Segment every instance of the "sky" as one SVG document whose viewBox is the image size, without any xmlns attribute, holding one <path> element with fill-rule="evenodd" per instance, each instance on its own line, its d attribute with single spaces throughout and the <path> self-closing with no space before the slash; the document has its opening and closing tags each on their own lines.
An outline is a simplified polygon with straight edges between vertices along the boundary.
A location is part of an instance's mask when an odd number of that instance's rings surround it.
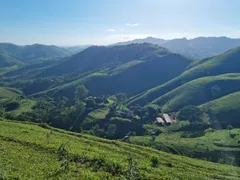
<svg viewBox="0 0 240 180">
<path fill-rule="evenodd" d="M 8 42 L 22 45 L 38 43 L 45 44 L 51 44 L 64 46 L 85 45 L 104 45 L 141 38 L 154 37 L 166 39 L 181 38 L 192 38 L 202 36 L 226 36 L 236 38 L 240 38 L 240 13 L 239 9 L 240 5 L 240 0 L 0 0 L 0 42 Z"/>
</svg>

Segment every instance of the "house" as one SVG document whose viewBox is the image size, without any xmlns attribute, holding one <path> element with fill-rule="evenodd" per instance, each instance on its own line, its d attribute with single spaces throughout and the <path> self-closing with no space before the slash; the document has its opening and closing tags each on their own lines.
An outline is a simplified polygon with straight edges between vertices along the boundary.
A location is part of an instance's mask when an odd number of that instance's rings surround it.
<svg viewBox="0 0 240 180">
<path fill-rule="evenodd" d="M 166 126 L 167 125 L 171 125 L 172 123 L 172 121 L 169 115 L 165 113 L 162 115 L 165 121 Z"/>
<path fill-rule="evenodd" d="M 167 125 L 171 125 L 177 121 L 176 117 L 176 113 L 170 113 L 172 114 L 163 113 L 165 114 L 161 114 L 158 118 L 157 116 L 156 121 L 158 124 Z"/>
</svg>

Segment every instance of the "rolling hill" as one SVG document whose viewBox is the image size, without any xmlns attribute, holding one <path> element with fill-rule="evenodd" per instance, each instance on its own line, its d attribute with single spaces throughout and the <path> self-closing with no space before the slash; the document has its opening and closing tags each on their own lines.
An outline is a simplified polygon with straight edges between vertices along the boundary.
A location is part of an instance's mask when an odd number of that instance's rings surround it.
<svg viewBox="0 0 240 180">
<path fill-rule="evenodd" d="M 58 58 L 62 58 L 71 55 L 71 52 L 63 48 L 62 48 L 55 46 L 50 46 L 38 44 L 24 46 L 20 46 L 8 43 L 0 43 L 0 54 L 6 55 L 17 59 L 23 62 L 27 62 L 41 60 L 53 59 Z"/>
<path fill-rule="evenodd" d="M 93 46 L 86 49 L 79 53 L 74 55 L 64 62 L 63 63 L 49 69 L 45 72 L 43 72 L 42 76 L 51 76 L 53 75 L 58 76 L 75 72 L 75 70 L 79 74 L 90 72 L 95 72 L 96 70 L 105 69 L 103 68 L 113 69 L 125 63 L 135 60 L 140 60 L 140 59 L 148 56 L 157 51 L 162 51 L 164 56 L 164 54 L 168 53 L 168 50 L 155 45 L 147 44 L 134 44 L 123 46 L 115 46 L 111 47 L 103 46 Z"/>
<path fill-rule="evenodd" d="M 155 103 L 161 106 L 163 111 L 166 112 L 178 111 L 183 107 L 189 105 L 200 105 L 207 102 L 235 92 L 240 91 L 240 73 L 235 73 L 237 74 L 227 74 L 216 76 L 212 76 L 200 78 L 197 79 L 184 84 L 181 86 L 165 94 L 159 98 L 155 99 L 152 103 Z"/>
<path fill-rule="evenodd" d="M 0 101 L 5 100 L 11 98 L 15 98 L 23 94 L 18 90 L 13 88 L 4 87 L 0 87 Z"/>
<path fill-rule="evenodd" d="M 149 148 L 128 144 L 118 141 L 111 141 L 87 135 L 73 133 L 52 128 L 45 126 L 41 127 L 33 124 L 29 124 L 10 121 L 0 120 L 0 145 L 1 150 L 0 163 L 0 178 L 5 179 L 84 179 L 173 179 L 226 179 L 232 180 L 239 179 L 240 170 L 236 167 L 218 164 L 209 162 L 166 153 Z"/>
<path fill-rule="evenodd" d="M 240 105 L 239 107 L 240 101 L 240 91 L 222 97 L 206 103 L 200 106 L 201 108 L 205 109 L 210 110 L 210 115 L 213 116 L 212 118 L 218 125 L 223 127 L 227 127 L 227 125 L 231 125 L 235 127 L 240 127 L 240 120 L 239 122 L 240 116 Z"/>
<path fill-rule="evenodd" d="M 229 50 L 238 46 L 240 46 L 240 39 L 234 39 L 226 37 L 200 37 L 192 39 L 185 39 L 187 38 L 177 39 L 167 40 L 150 37 L 143 39 L 138 39 L 131 41 L 117 43 L 114 45 L 125 45 L 133 43 L 148 43 L 157 44 L 162 47 L 164 47 L 168 49 L 173 52 L 197 59 L 203 59 L 209 57 L 215 56 L 223 53 L 228 50 Z"/>
<path fill-rule="evenodd" d="M 147 44 L 133 44 L 125 46 L 103 47 L 91 47 L 73 56 L 62 63 L 47 69 L 40 74 L 40 77 L 61 75 L 64 77 L 71 77 L 72 79 L 56 87 L 49 89 L 45 93 L 49 95 L 63 95 L 69 97 L 69 94 L 73 94 L 77 85 L 84 84 L 89 91 L 90 95 L 96 96 L 117 94 L 115 93 L 124 92 L 129 96 L 135 95 L 141 92 L 160 84 L 162 84 L 181 74 L 192 61 L 180 55 L 172 53 L 165 49 L 155 45 Z"/>
<path fill-rule="evenodd" d="M 162 85 L 158 86 L 155 87 L 134 97 L 129 101 L 129 105 L 134 104 L 145 104 L 158 98 L 169 92 L 182 85 L 192 80 L 202 77 L 210 76 L 214 76 L 229 73 L 239 73 L 240 71 L 239 61 L 240 55 L 240 47 L 239 47 L 232 49 L 218 56 L 205 60 L 201 63 L 183 72 L 182 74 L 175 78 Z"/>
<path fill-rule="evenodd" d="M 14 66 L 16 65 L 17 66 L 24 64 L 20 61 L 17 61 L 19 60 L 13 58 L 6 55 L 4 55 L 0 54 L 0 68 L 4 68 Z"/>
</svg>

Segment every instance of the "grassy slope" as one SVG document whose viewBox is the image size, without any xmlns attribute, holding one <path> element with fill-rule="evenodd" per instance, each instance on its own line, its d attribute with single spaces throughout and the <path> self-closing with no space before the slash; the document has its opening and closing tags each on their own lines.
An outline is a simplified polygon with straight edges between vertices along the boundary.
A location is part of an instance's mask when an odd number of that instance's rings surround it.
<svg viewBox="0 0 240 180">
<path fill-rule="evenodd" d="M 183 107 L 187 105 L 199 105 L 212 100 L 240 90 L 240 73 L 236 73 L 234 74 L 228 74 L 216 76 L 211 76 L 197 79 L 189 82 L 165 94 L 159 98 L 156 99 L 152 102 L 162 106 L 163 111 L 177 111 L 181 109 Z M 211 88 L 217 85 L 220 89 L 220 90 L 219 94 L 214 95 Z"/>
<path fill-rule="evenodd" d="M 17 65 L 18 66 L 24 64 L 20 61 L 18 61 L 18 60 L 6 55 L 0 54 L 0 68 L 4 68 L 13 66 Z"/>
<path fill-rule="evenodd" d="M 236 134 L 235 137 L 231 138 L 228 130 L 217 130 L 213 132 L 209 132 L 202 136 L 194 138 L 183 138 L 182 136 L 186 133 L 190 135 L 192 133 L 182 131 L 176 132 L 172 132 L 161 134 L 156 138 L 153 143 L 151 136 L 135 136 L 130 138 L 130 142 L 141 145 L 146 145 L 157 149 L 184 155 L 192 157 L 196 157 L 205 159 L 209 159 L 215 162 L 232 163 L 236 165 L 240 165 L 240 146 L 238 140 L 240 137 L 240 129 L 235 129 L 231 130 L 231 134 Z"/>
<path fill-rule="evenodd" d="M 69 51 L 63 48 L 58 47 L 54 46 L 50 46 L 38 44 L 23 46 L 18 46 L 13 44 L 5 43 L 0 43 L 0 54 L 8 55 L 17 59 L 24 62 L 28 62 L 36 60 L 44 60 L 49 59 L 60 58 L 65 57 L 71 54 Z"/>
<path fill-rule="evenodd" d="M 141 94 L 134 97 L 129 101 L 128 105 L 135 104 L 144 104 L 154 100 L 155 99 L 162 96 L 163 95 L 180 86 L 185 83 L 195 79 L 198 78 L 208 76 L 213 76 L 228 73 L 239 73 L 240 71 L 239 59 L 240 57 L 240 47 L 227 51 L 221 55 L 220 55 L 206 61 L 184 72 L 179 76 L 173 79 L 162 85 L 153 88 Z"/>
<path fill-rule="evenodd" d="M 228 126 L 229 124 L 235 126 L 240 127 L 240 120 L 239 122 L 240 116 L 240 92 L 236 92 L 222 97 L 218 99 L 208 102 L 200 106 L 202 108 L 212 109 L 211 110 L 213 117 L 220 125 Z"/>
<path fill-rule="evenodd" d="M 191 60 L 185 58 L 179 55 L 173 54 L 162 56 L 158 54 L 154 54 L 144 58 L 140 61 L 132 61 L 123 64 L 112 70 L 108 71 L 108 69 L 102 69 L 97 72 L 92 73 L 69 83 L 65 83 L 57 87 L 48 90 L 37 95 L 45 94 L 52 95 L 56 95 L 61 94 L 67 96 L 73 93 L 77 85 L 81 83 L 85 85 L 89 91 L 91 95 L 98 96 L 105 94 L 114 94 L 120 92 L 124 92 L 131 96 L 155 86 L 155 85 L 164 83 L 173 78 L 177 76 L 190 64 Z"/>
<path fill-rule="evenodd" d="M 5 100 L 10 98 L 14 98 L 22 94 L 21 92 L 17 90 L 12 88 L 0 87 L 0 101 Z"/>
<path fill-rule="evenodd" d="M 76 134 L 54 129 L 44 129 L 35 125 L 16 123 L 17 122 L 0 121 L 0 155 L 0 178 L 37 179 L 80 179 L 114 179 L 118 177 L 122 179 L 126 178 L 130 179 L 126 171 L 128 166 L 127 159 L 131 156 L 138 165 L 132 168 L 133 173 L 138 171 L 138 175 L 132 175 L 136 178 L 141 179 L 232 179 L 239 179 L 240 169 L 236 167 L 211 163 L 203 161 L 169 154 L 148 148 L 123 143 L 115 141 L 106 140 L 86 135 Z M 160 164 L 158 168 L 152 168 L 150 165 L 150 158 L 152 155 L 159 156 Z M 58 149 L 64 143 L 68 144 L 63 151 L 58 151 Z"/>
<path fill-rule="evenodd" d="M 157 85 L 162 84 L 168 81 L 182 73 L 191 61 L 179 55 L 173 54 L 163 56 L 153 55 L 150 57 L 142 60 L 146 61 L 129 67 L 120 72 L 117 70 L 111 74 L 107 76 L 96 77 L 89 80 L 85 84 L 90 93 L 97 96 L 105 94 L 114 94 L 120 92 L 124 92 L 128 95 L 131 96 L 139 93 L 153 87 Z"/>
</svg>

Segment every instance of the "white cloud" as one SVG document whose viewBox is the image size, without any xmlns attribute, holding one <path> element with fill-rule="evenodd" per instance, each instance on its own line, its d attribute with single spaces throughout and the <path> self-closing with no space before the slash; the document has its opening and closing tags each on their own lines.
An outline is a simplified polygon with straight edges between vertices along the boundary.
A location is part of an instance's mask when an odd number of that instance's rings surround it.
<svg viewBox="0 0 240 180">
<path fill-rule="evenodd" d="M 115 29 L 106 29 L 107 32 L 115 32 Z"/>
<path fill-rule="evenodd" d="M 136 23 L 131 24 L 133 23 L 127 23 L 124 25 L 132 27 L 135 27 L 140 26 L 138 25 L 140 24 Z"/>
</svg>

